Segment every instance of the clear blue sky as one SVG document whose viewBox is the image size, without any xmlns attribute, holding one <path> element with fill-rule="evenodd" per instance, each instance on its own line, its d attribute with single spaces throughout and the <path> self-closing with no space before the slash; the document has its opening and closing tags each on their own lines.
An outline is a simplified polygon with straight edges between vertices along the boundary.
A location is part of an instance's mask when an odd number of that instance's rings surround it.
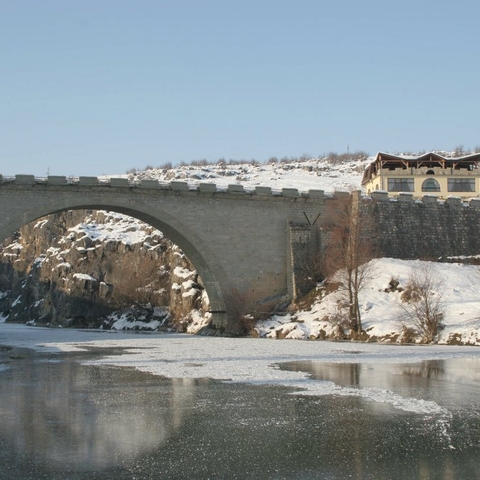
<svg viewBox="0 0 480 480">
<path fill-rule="evenodd" d="M 372 154 L 378 151 L 452 150 L 462 144 L 467 150 L 480 145 L 479 111 L 480 101 L 480 42 L 478 34 L 480 7 L 478 0 L 401 0 L 254 0 L 0 0 L 0 174 L 24 173 L 66 175 L 94 175 L 124 173 L 127 169 L 206 158 L 207 160 L 299 156 L 305 153 L 315 156 L 329 151 L 364 150 Z"/>
</svg>

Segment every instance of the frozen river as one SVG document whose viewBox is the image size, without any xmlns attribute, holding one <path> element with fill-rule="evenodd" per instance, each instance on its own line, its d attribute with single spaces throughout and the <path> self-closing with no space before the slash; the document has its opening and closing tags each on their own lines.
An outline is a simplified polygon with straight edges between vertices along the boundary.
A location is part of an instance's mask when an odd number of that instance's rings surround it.
<svg viewBox="0 0 480 480">
<path fill-rule="evenodd" d="M 0 479 L 46 478 L 50 479 L 263 478 L 358 478 L 385 479 L 400 478 L 443 479 L 480 478 L 480 350 L 474 347 L 396 346 L 371 344 L 197 337 L 173 334 L 117 334 L 69 330 L 52 330 L 0 324 L 0 428 Z"/>
</svg>

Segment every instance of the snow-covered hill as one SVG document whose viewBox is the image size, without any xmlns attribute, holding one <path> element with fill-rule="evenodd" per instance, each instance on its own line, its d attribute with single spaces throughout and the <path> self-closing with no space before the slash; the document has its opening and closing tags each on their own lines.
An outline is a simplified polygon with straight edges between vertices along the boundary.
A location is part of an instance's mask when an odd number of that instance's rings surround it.
<svg viewBox="0 0 480 480">
<path fill-rule="evenodd" d="M 173 168 L 167 168 L 149 169 L 138 172 L 134 171 L 129 174 L 130 180 L 155 179 L 165 183 L 174 180 L 186 181 L 191 184 L 206 183 L 213 183 L 222 188 L 226 188 L 230 184 L 242 184 L 246 190 L 252 189 L 256 186 L 270 186 L 274 190 L 291 187 L 298 188 L 302 193 L 312 189 L 318 189 L 330 193 L 337 190 L 347 191 L 361 188 L 362 173 L 366 167 L 374 158 L 358 155 L 346 161 L 339 161 L 326 158 L 322 159 L 294 160 L 289 162 L 251 163 L 245 163 L 241 164 L 222 162 L 210 165 L 184 165 Z"/>
</svg>

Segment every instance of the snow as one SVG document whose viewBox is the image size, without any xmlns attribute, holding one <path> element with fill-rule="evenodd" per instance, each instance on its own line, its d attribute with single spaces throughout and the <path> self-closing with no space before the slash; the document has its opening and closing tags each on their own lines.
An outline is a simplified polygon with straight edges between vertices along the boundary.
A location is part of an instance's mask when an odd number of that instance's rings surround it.
<svg viewBox="0 0 480 480">
<path fill-rule="evenodd" d="M 48 224 L 48 220 L 44 219 L 46 220 L 41 220 L 36 223 L 34 227 L 35 228 L 42 228 L 44 227 L 47 222 Z"/>
<path fill-rule="evenodd" d="M 72 265 L 68 262 L 63 262 L 58 264 L 57 263 L 56 268 L 68 268 L 68 269 L 72 267 Z"/>
<path fill-rule="evenodd" d="M 445 305 L 444 328 L 440 333 L 437 343 L 446 343 L 456 334 L 458 339 L 467 344 L 480 345 L 480 298 L 478 291 L 480 284 L 480 270 L 478 266 L 455 263 L 444 263 L 428 262 L 432 267 L 435 277 L 443 281 L 442 296 Z M 405 286 L 411 273 L 419 269 L 426 263 L 419 260 L 403 260 L 388 258 L 383 258 L 374 261 L 372 277 L 360 294 L 360 304 L 363 328 L 371 336 L 382 337 L 389 336 L 394 337 L 401 334 L 403 324 L 413 326 L 405 319 L 399 292 L 385 292 L 391 279 L 395 278 L 400 282 L 400 286 Z M 334 316 L 338 309 L 338 303 L 342 297 L 342 292 L 337 290 L 316 301 L 309 310 L 305 310 L 282 316 L 276 315 L 266 320 L 257 323 L 256 330 L 261 337 L 277 338 L 282 331 L 286 339 L 307 339 L 312 336 L 317 338 L 321 329 L 328 335 L 334 335 L 335 325 L 324 318 Z"/>
<path fill-rule="evenodd" d="M 174 275 L 180 278 L 189 279 L 187 278 L 191 277 L 194 272 L 191 271 L 191 270 L 177 266 L 174 270 Z"/>
<path fill-rule="evenodd" d="M 69 232 L 97 242 L 119 241 L 127 245 L 132 245 L 143 242 L 147 236 L 163 238 L 163 234 L 159 231 L 151 227 L 136 219 L 114 212 L 105 212 L 105 223 L 98 223 L 91 221 L 87 217 L 84 223 L 81 223 L 69 229 Z"/>
<path fill-rule="evenodd" d="M 161 324 L 161 322 L 157 320 L 153 320 L 146 322 L 139 320 L 131 321 L 127 315 L 122 315 L 119 319 L 112 324 L 111 328 L 114 330 L 156 330 Z"/>
<path fill-rule="evenodd" d="M 87 274 L 79 273 L 75 273 L 73 276 L 73 278 L 90 281 L 96 282 L 97 280 L 92 276 Z"/>
<path fill-rule="evenodd" d="M 33 266 L 38 266 L 40 265 L 47 260 L 45 256 L 39 256 L 41 257 L 37 257 L 33 262 Z"/>
<path fill-rule="evenodd" d="M 205 313 L 205 315 L 202 311 L 196 310 L 192 310 L 191 315 L 192 321 L 187 327 L 187 333 L 194 334 L 198 332 L 203 328 L 209 326 L 211 319 L 211 313 Z"/>
<path fill-rule="evenodd" d="M 231 184 L 242 184 L 247 191 L 253 190 L 257 186 L 270 186 L 274 191 L 279 191 L 283 188 L 298 188 L 300 192 L 306 192 L 310 189 L 316 189 L 331 193 L 337 190 L 347 191 L 361 188 L 362 173 L 366 166 L 373 161 L 375 157 L 370 157 L 343 163 L 335 164 L 324 158 L 317 158 L 305 160 L 294 160 L 287 162 L 263 163 L 224 164 L 198 166 L 194 165 L 177 166 L 173 169 L 149 169 L 130 176 L 130 181 L 137 181 L 143 179 L 154 179 L 161 182 L 180 181 L 186 181 L 192 186 L 201 183 L 214 183 L 221 189 L 225 189 Z"/>
<path fill-rule="evenodd" d="M 21 302 L 21 295 L 19 295 L 12 303 L 12 307 L 16 306 L 17 304 Z"/>
<path fill-rule="evenodd" d="M 184 297 L 195 296 L 198 291 L 195 287 L 195 283 L 191 280 L 188 280 L 182 283 L 182 287 L 184 290 L 183 294 L 182 292 L 182 297 Z"/>
</svg>

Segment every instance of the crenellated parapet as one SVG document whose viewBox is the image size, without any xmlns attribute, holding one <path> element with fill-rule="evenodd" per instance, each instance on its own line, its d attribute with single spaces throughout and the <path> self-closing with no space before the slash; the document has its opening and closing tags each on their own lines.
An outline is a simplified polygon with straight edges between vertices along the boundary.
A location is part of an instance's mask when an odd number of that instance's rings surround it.
<svg viewBox="0 0 480 480">
<path fill-rule="evenodd" d="M 430 206 L 450 206 L 472 208 L 480 208 L 480 197 L 475 197 L 468 199 L 456 196 L 450 196 L 444 199 L 442 199 L 435 195 L 423 195 L 423 197 L 419 199 L 414 197 L 413 193 L 400 193 L 394 197 L 390 196 L 386 191 L 376 191 L 364 198 L 379 202 L 399 202 L 409 204 L 422 204 Z"/>
<path fill-rule="evenodd" d="M 145 179 L 137 181 L 132 181 L 124 177 L 104 177 L 84 176 L 76 177 L 58 176 L 36 177 L 34 175 L 18 174 L 14 176 L 2 176 L 0 173 L 0 185 L 11 183 L 19 185 L 32 185 L 61 186 L 72 185 L 87 186 L 91 187 L 96 186 L 106 186 L 114 188 L 130 188 L 153 189 L 172 190 L 178 192 L 196 192 L 213 194 L 218 193 L 271 196 L 280 196 L 293 198 L 298 197 L 307 197 L 319 199 L 323 198 L 325 194 L 323 190 L 311 189 L 305 192 L 301 191 L 296 188 L 286 188 L 276 189 L 266 186 L 257 186 L 248 188 L 240 184 L 230 184 L 227 186 L 220 186 L 213 183 L 190 183 L 183 181 L 176 181 L 164 182 L 152 179 Z"/>
</svg>

